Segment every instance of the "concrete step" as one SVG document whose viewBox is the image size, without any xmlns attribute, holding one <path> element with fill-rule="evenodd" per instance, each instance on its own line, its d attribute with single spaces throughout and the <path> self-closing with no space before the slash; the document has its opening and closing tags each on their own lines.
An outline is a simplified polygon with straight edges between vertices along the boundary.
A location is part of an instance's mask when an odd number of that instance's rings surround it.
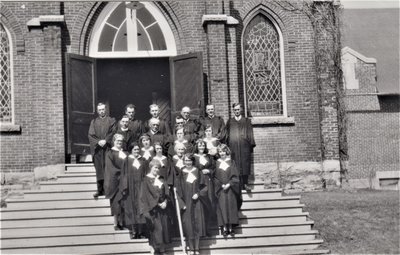
<svg viewBox="0 0 400 255">
<path fill-rule="evenodd" d="M 243 200 L 257 200 L 264 197 L 270 197 L 268 198 L 277 197 L 282 197 L 282 190 L 280 189 L 274 189 L 266 190 L 268 189 L 263 190 L 261 189 L 259 190 L 255 190 L 251 192 L 243 192 L 242 194 Z"/>
<path fill-rule="evenodd" d="M 28 238 L 8 239 L 2 240 L 2 249 L 19 248 L 32 248 L 60 246 L 89 245 L 87 244 L 102 244 L 111 242 L 116 243 L 133 242 L 137 244 L 144 244 L 148 245 L 148 240 L 146 239 L 130 240 L 129 235 L 125 233 L 119 235 L 117 232 L 114 234 L 101 234 L 97 235 L 75 236 L 53 237 L 38 238 L 34 237 Z M 289 239 L 293 242 L 305 241 L 310 240 L 314 240 L 317 233 L 317 231 L 309 231 L 293 234 L 275 234 L 263 233 L 262 235 L 266 244 L 280 242 L 284 242 L 284 239 Z M 179 246 L 179 239 L 175 238 L 175 242 L 176 246 Z M 223 236 L 217 236 L 214 238 L 223 240 Z"/>
<path fill-rule="evenodd" d="M 269 201 L 247 201 L 243 203 L 241 209 L 244 210 L 253 209 L 280 208 L 285 208 L 289 206 L 297 206 L 301 205 L 299 200 L 273 200 Z"/>
<path fill-rule="evenodd" d="M 84 226 L 100 224 L 113 224 L 113 217 L 109 215 L 104 216 L 82 217 L 47 218 L 45 219 L 34 219 L 12 220 L 1 220 L 1 229 L 12 228 L 18 228 L 41 227 L 48 227 L 71 226 Z"/>
<path fill-rule="evenodd" d="M 71 217 L 97 216 L 111 215 L 111 212 L 109 206 L 105 206 L 103 207 L 75 208 L 59 210 L 58 209 L 32 210 L 17 210 L 1 211 L 1 220 L 9 220 L 30 219 L 46 219 L 50 218 Z"/>
<path fill-rule="evenodd" d="M 105 234 L 123 233 L 127 234 L 130 232 L 127 230 L 114 231 L 113 224 L 103 223 L 105 224 L 101 224 L 86 226 L 70 226 L 48 227 L 24 228 L 18 229 L 19 228 L 11 229 L 6 229 L 5 231 L 1 230 L 1 240 L 7 239 L 22 238 L 29 238 L 33 237 L 37 238 L 44 237 L 56 237 L 73 236 L 77 236 Z"/>
<path fill-rule="evenodd" d="M 96 183 L 96 176 L 95 174 L 91 174 L 84 173 L 80 174 L 70 174 L 58 175 L 57 178 L 57 182 L 60 183 L 88 183 L 88 182 L 92 183 L 92 182 Z"/>
<path fill-rule="evenodd" d="M 298 216 L 294 216 L 288 217 L 290 216 L 271 217 L 267 217 L 247 218 L 241 218 L 239 223 L 243 226 L 257 226 L 257 224 L 261 225 L 268 224 L 278 224 L 283 225 L 293 223 L 303 223 L 307 221 L 307 216 L 305 215 L 296 215 Z"/>
<path fill-rule="evenodd" d="M 92 190 L 92 191 L 97 189 L 97 185 L 96 182 L 91 182 L 71 183 L 67 183 L 49 182 L 40 182 L 40 190 L 45 190 L 50 191 L 48 190 L 59 191 L 66 191 L 85 190 Z"/>
<path fill-rule="evenodd" d="M 117 233 L 112 234 L 105 234 L 89 235 L 79 236 L 81 235 L 73 236 L 53 237 L 39 238 L 33 237 L 29 237 L 14 239 L 9 239 L 1 240 L 2 249 L 19 248 L 57 247 L 59 246 L 82 245 L 100 244 L 109 243 L 121 243 L 132 242 L 148 245 L 148 241 L 144 239 L 135 240 L 131 240 L 128 233 Z"/>
<path fill-rule="evenodd" d="M 252 238 L 250 243 L 248 238 L 242 238 L 228 239 L 224 240 L 220 239 L 215 243 L 215 239 L 202 240 L 200 250 L 207 254 L 242 254 L 259 253 L 263 254 L 268 253 L 287 252 L 299 250 L 315 249 L 323 242 L 320 240 L 311 240 L 292 242 L 286 239 L 282 242 L 277 240 L 270 244 L 265 244 L 264 239 L 266 237 L 260 237 L 258 238 Z M 132 242 L 106 243 L 91 245 L 85 245 L 63 246 L 53 247 L 31 248 L 2 249 L 2 253 L 13 254 L 66 254 L 133 254 L 149 252 L 149 245 L 142 243 L 137 243 L 130 241 Z M 175 254 L 179 254 L 181 251 L 179 247 L 173 249 Z"/>
<path fill-rule="evenodd" d="M 51 201 L 19 202 L 10 203 L 7 208 L 1 208 L 0 212 L 6 211 L 36 210 L 61 209 L 82 208 L 86 208 L 105 207 L 110 205 L 110 199 L 100 198 L 96 200 L 92 198 L 92 199 L 75 200 L 57 201 L 58 200 Z"/>
<path fill-rule="evenodd" d="M 93 194 L 97 191 L 93 190 L 89 190 L 91 191 L 87 191 L 65 192 L 61 192 L 45 191 L 33 193 L 24 193 L 23 199 L 8 199 L 7 202 L 18 201 L 18 200 L 22 201 L 22 200 L 26 201 L 43 200 L 41 201 L 50 200 L 57 200 L 61 201 L 62 200 L 83 199 L 93 199 Z M 100 198 L 104 198 L 104 196 L 100 196 Z"/>
<path fill-rule="evenodd" d="M 239 211 L 239 215 L 242 217 L 262 217 L 273 216 L 271 217 L 282 215 L 297 215 L 302 213 L 302 211 L 303 205 L 297 205 L 295 206 L 291 206 L 276 208 L 270 208 L 254 210 L 251 209 Z"/>
</svg>

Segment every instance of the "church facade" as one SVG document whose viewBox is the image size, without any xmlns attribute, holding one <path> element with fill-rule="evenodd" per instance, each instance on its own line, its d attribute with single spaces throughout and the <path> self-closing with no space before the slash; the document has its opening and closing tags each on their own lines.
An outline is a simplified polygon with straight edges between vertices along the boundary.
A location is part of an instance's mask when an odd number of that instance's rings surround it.
<svg viewBox="0 0 400 255">
<path fill-rule="evenodd" d="M 162 116 L 172 119 L 184 105 L 190 106 L 195 116 L 203 114 L 206 103 L 215 104 L 216 113 L 226 120 L 233 114 L 231 109 L 232 103 L 239 102 L 244 106 L 246 116 L 251 117 L 257 146 L 254 150 L 253 171 L 256 180 L 288 187 L 318 187 L 327 181 L 338 184 L 340 169 L 337 93 L 338 79 L 331 78 L 336 64 L 334 57 L 321 57 L 321 52 L 335 50 L 334 39 L 336 30 L 326 24 L 335 27 L 337 3 L 333 1 L 290 1 L 252 0 L 216 1 L 205 0 L 201 1 L 91 2 L 86 1 L 44 2 L 5 2 L 0 6 L 1 60 L 0 114 L 1 130 L 1 172 L 31 172 L 36 167 L 68 163 L 88 153 L 87 131 L 90 119 L 95 116 L 95 107 L 98 102 L 105 102 L 109 107 L 111 116 L 120 118 L 127 103 L 136 104 L 136 118 L 144 120 L 149 117 L 148 106 L 153 103 L 160 104 Z"/>
</svg>

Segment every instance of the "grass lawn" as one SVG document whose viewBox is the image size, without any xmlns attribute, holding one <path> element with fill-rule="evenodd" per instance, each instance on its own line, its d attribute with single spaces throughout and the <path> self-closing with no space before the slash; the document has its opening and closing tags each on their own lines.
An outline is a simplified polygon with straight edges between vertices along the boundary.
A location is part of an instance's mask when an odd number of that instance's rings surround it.
<svg viewBox="0 0 400 255">
<path fill-rule="evenodd" d="M 301 193 L 301 200 L 306 206 L 304 210 L 309 212 L 311 220 L 315 221 L 314 228 L 319 231 L 324 243 L 321 247 L 328 249 L 334 254 L 400 254 L 399 241 L 399 191 L 393 191 L 355 190 L 351 191 L 339 190 L 334 191 Z"/>
</svg>

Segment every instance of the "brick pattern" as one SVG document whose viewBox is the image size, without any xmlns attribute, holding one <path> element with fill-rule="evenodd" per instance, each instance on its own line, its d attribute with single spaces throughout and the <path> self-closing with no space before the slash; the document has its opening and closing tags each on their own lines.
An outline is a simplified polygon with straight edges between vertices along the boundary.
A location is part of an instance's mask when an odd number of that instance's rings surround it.
<svg viewBox="0 0 400 255">
<path fill-rule="evenodd" d="M 230 109 L 231 103 L 238 101 L 244 104 L 241 38 L 244 27 L 251 18 L 251 14 L 258 11 L 262 12 L 275 21 L 281 30 L 283 37 L 287 103 L 288 115 L 296 120 L 294 125 L 255 126 L 256 147 L 254 154 L 254 163 L 276 162 L 277 158 L 282 161 L 321 161 L 320 116 L 324 121 L 324 132 L 327 138 L 335 136 L 335 108 L 329 104 L 320 114 L 318 107 L 317 79 L 315 72 L 313 29 L 310 21 L 306 15 L 284 10 L 273 0 L 229 1 L 170 1 L 156 4 L 165 15 L 176 37 L 179 54 L 197 51 L 203 51 L 203 66 L 210 92 L 210 101 L 216 105 L 217 113 L 227 119 L 231 114 Z M 63 91 L 64 53 L 69 52 L 87 55 L 90 37 L 96 20 L 105 4 L 93 2 L 28 2 L 6 3 L 2 4 L 2 16 L 7 8 L 8 17 L 13 16 L 12 26 L 8 26 L 17 41 L 22 39 L 25 43 L 25 54 L 15 54 L 15 84 L 16 124 L 22 125 L 22 133 L 18 135 L 1 135 L 1 170 L 31 171 L 36 165 L 64 162 L 64 138 Z M 29 31 L 26 26 L 26 22 L 35 17 L 53 14 L 65 14 L 65 23 L 62 28 L 50 26 Z M 201 22 L 202 14 L 230 14 L 240 22 L 235 27 L 213 22 L 203 27 Z M 337 140 L 324 140 L 325 149 L 333 152 L 324 154 L 335 159 L 337 148 Z"/>
</svg>

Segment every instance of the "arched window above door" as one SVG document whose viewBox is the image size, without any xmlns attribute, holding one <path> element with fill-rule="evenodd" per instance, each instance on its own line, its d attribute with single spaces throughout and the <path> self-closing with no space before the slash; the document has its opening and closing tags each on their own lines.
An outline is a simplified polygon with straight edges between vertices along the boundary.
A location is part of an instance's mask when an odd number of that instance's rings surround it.
<svg viewBox="0 0 400 255">
<path fill-rule="evenodd" d="M 253 16 L 247 24 L 243 34 L 243 53 L 244 77 L 246 104 L 247 111 L 254 117 L 286 117 L 286 103 L 285 80 L 283 56 L 283 43 L 281 31 L 272 19 L 268 18 L 264 13 L 260 12 Z"/>
<path fill-rule="evenodd" d="M 89 55 L 93 57 L 144 57 L 167 56 L 176 56 L 176 49 L 174 37 L 172 31 L 163 15 L 153 3 L 133 1 L 135 2 L 110 3 L 104 8 L 95 25 L 93 36 L 90 43 L 90 48 Z"/>
</svg>

